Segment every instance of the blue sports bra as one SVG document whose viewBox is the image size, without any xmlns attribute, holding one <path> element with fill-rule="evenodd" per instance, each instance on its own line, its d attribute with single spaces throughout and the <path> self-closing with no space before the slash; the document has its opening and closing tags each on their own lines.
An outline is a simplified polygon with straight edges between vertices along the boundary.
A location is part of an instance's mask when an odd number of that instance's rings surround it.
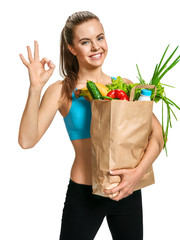
<svg viewBox="0 0 180 240">
<path fill-rule="evenodd" d="M 72 93 L 72 103 L 69 111 L 66 117 L 64 117 L 64 121 L 70 140 L 82 139 L 91 137 L 90 133 L 91 117 L 91 103 L 88 101 L 82 96 L 78 98 L 75 97 L 74 90 Z"/>
</svg>

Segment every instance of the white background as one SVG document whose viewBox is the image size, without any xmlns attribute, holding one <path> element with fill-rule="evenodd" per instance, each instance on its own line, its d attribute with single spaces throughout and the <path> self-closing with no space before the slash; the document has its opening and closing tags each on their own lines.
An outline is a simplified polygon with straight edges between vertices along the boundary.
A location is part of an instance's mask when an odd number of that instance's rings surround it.
<svg viewBox="0 0 180 240">
<path fill-rule="evenodd" d="M 156 63 L 158 63 L 166 47 L 170 43 L 168 55 L 179 45 L 180 36 L 179 27 L 179 12 L 178 1 L 153 0 L 149 1 L 136 0 L 116 1 L 99 1 L 95 0 L 87 1 L 76 0 L 62 1 L 53 0 L 49 1 L 37 1 L 33 0 L 29 1 L 16 0 L 4 2 L 0 9 L 1 35 L 0 53 L 1 79 L 0 93 L 1 115 L 0 134 L 1 140 L 0 173 L 0 239 L 5 240 L 15 239 L 22 240 L 58 240 L 60 228 L 62 210 L 70 174 L 70 170 L 75 154 L 65 128 L 62 116 L 57 113 L 52 124 L 38 144 L 33 149 L 23 150 L 18 144 L 18 133 L 20 121 L 27 97 L 29 84 L 28 71 L 21 61 L 19 56 L 21 52 L 27 60 L 26 46 L 30 45 L 33 50 L 34 39 L 38 41 L 40 50 L 40 58 L 46 57 L 53 60 L 56 66 L 55 71 L 42 92 L 52 83 L 62 78 L 59 74 L 59 51 L 60 33 L 68 16 L 76 11 L 87 10 L 91 11 L 98 15 L 104 27 L 109 48 L 109 52 L 103 67 L 105 73 L 115 77 L 119 75 L 130 79 L 134 82 L 138 82 L 136 64 L 137 63 L 145 80 L 150 81 Z M 179 224 L 178 219 L 180 212 L 179 204 L 180 200 L 179 187 L 179 141 L 180 123 L 172 118 L 173 128 L 169 130 L 168 145 L 168 159 L 163 151 L 154 164 L 156 184 L 143 189 L 144 233 L 144 240 L 175 239 L 180 239 Z M 175 86 L 175 89 L 166 88 L 166 95 L 180 106 L 180 62 L 174 69 L 169 72 L 162 82 Z M 95 240 L 110 240 L 111 236 L 105 219 L 96 236 Z M 154 105 L 154 113 L 161 122 L 161 101 Z M 180 112 L 174 109 L 179 120 Z M 180 54 L 179 48 L 175 56 Z"/>
</svg>

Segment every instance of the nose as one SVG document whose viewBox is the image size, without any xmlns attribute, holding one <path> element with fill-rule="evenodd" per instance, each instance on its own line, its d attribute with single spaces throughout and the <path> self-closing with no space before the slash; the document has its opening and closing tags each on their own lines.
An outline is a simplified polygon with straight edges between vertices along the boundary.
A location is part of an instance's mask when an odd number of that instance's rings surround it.
<svg viewBox="0 0 180 240">
<path fill-rule="evenodd" d="M 93 43 L 92 41 L 92 50 L 96 51 L 99 50 L 100 46 L 99 48 L 98 42 L 94 41 Z"/>
</svg>

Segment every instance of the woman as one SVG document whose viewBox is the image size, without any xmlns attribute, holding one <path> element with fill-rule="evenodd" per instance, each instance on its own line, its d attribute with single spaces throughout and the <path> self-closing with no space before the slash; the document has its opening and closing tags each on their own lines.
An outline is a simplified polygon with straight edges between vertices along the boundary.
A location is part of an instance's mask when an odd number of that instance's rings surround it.
<svg viewBox="0 0 180 240">
<path fill-rule="evenodd" d="M 55 66 L 49 59 L 43 58 L 40 62 L 38 44 L 36 40 L 34 43 L 34 59 L 29 46 L 27 47 L 29 63 L 25 60 L 22 54 L 19 55 L 24 65 L 28 68 L 30 81 L 29 94 L 20 125 L 19 134 L 19 143 L 22 148 L 32 148 L 41 138 L 51 123 L 57 111 L 62 114 L 69 136 L 75 151 L 75 159 L 71 170 L 70 179 L 63 211 L 60 239 L 65 240 L 77 239 L 89 240 L 94 238 L 105 216 L 107 220 L 113 239 L 130 240 L 139 240 L 143 239 L 143 224 L 142 207 L 141 190 L 133 191 L 136 184 L 140 181 L 147 169 L 154 161 L 160 153 L 163 147 L 163 138 L 161 125 L 153 114 L 152 133 L 147 149 L 141 162 L 135 169 L 119 169 L 110 174 L 117 175 L 121 175 L 122 181 L 118 186 L 110 190 L 104 190 L 105 194 L 118 193 L 118 195 L 112 199 L 95 195 L 92 194 L 91 157 L 91 146 L 90 129 L 91 109 L 90 102 L 86 101 L 83 97 L 76 99 L 74 93 L 75 88 L 82 88 L 86 86 L 86 79 L 105 84 L 111 83 L 111 77 L 102 72 L 102 65 L 107 54 L 108 48 L 103 27 L 98 17 L 92 13 L 85 11 L 72 14 L 67 20 L 61 34 L 61 43 L 60 68 L 65 80 L 55 82 L 48 87 L 39 106 L 41 91 L 45 84 L 51 76 L 54 70 Z M 44 66 L 47 62 L 49 69 L 45 70 Z M 127 84 L 132 81 L 124 79 Z"/>
</svg>

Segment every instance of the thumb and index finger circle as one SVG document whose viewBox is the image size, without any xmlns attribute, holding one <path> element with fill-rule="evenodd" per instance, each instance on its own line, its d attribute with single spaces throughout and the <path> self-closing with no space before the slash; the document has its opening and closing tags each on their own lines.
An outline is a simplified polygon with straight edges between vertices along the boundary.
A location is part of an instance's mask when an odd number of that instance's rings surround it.
<svg viewBox="0 0 180 240">
<path fill-rule="evenodd" d="M 52 74 L 54 70 L 55 66 L 55 65 L 52 61 L 51 59 L 48 63 L 49 69 L 46 71 L 50 74 Z"/>
<path fill-rule="evenodd" d="M 56 66 L 54 64 L 51 59 L 50 61 L 49 59 L 44 57 L 41 61 L 41 62 L 43 65 L 44 66 L 47 62 L 48 67 L 52 68 Z"/>
<path fill-rule="evenodd" d="M 50 69 L 46 70 L 49 74 L 52 74 L 53 70 L 54 72 L 55 64 L 51 61 L 53 60 L 49 60 L 49 59 L 44 57 L 41 61 L 42 65 L 43 63 L 43 68 L 45 64 L 47 64 L 49 68 Z"/>
</svg>

